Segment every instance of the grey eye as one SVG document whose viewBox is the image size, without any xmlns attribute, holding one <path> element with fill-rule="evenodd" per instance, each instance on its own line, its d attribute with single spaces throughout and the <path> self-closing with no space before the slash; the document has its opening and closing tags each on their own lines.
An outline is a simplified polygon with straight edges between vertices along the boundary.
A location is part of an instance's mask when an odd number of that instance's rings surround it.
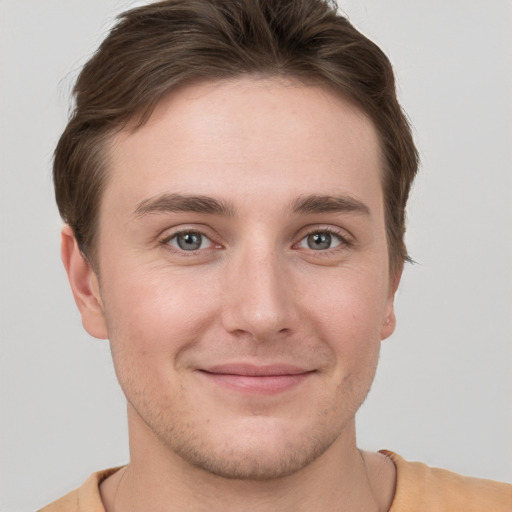
<svg viewBox="0 0 512 512">
<path fill-rule="evenodd" d="M 212 243 L 206 236 L 198 232 L 183 232 L 177 234 L 169 240 L 169 244 L 174 247 L 180 249 L 184 251 L 193 251 L 206 248 L 211 247 Z"/>
<path fill-rule="evenodd" d="M 300 243 L 300 247 L 318 251 L 321 250 L 326 250 L 341 245 L 341 239 L 337 235 L 327 232 L 315 232 L 317 233 L 312 233 L 303 238 Z"/>
</svg>

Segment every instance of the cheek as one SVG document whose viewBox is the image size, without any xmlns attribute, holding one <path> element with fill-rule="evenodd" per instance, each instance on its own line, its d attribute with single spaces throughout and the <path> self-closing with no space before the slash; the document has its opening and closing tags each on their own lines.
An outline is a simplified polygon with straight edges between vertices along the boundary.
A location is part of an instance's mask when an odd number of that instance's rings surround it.
<svg viewBox="0 0 512 512">
<path fill-rule="evenodd" d="M 364 288 L 360 284 L 349 285 L 349 279 L 327 288 L 331 291 L 315 295 L 315 309 L 310 309 L 309 319 L 313 323 L 316 334 L 322 345 L 328 347 L 330 354 L 330 362 L 325 369 L 325 374 L 328 378 L 324 381 L 323 396 L 328 398 L 324 402 L 329 410 L 333 411 L 340 424 L 344 424 L 352 418 L 366 398 L 375 376 L 380 350 L 380 324 L 379 319 L 382 309 L 382 301 L 372 293 L 362 292 Z"/>
<path fill-rule="evenodd" d="M 346 271 L 340 271 L 326 277 L 323 281 L 323 286 L 318 286 L 303 307 L 314 311 L 318 321 L 319 327 L 324 326 L 332 333 L 339 332 L 341 338 L 343 333 L 349 339 L 358 339 L 362 343 L 366 340 L 373 341 L 375 337 L 380 339 L 380 332 L 387 302 L 387 281 L 379 274 L 375 272 L 364 272 L 353 268 Z"/>
<path fill-rule="evenodd" d="M 314 327 L 319 337 L 327 343 L 332 351 L 342 378 L 359 373 L 365 374 L 365 379 L 373 375 L 377 362 L 381 343 L 381 331 L 386 301 L 385 283 L 379 275 L 368 274 L 364 277 L 358 272 L 354 272 L 350 276 L 348 272 L 343 276 L 331 280 L 330 284 L 325 286 L 323 293 L 315 293 L 310 303 L 310 317 L 314 323 Z"/>
<path fill-rule="evenodd" d="M 149 269 L 143 272 L 135 270 L 124 277 L 111 274 L 110 286 L 105 286 L 109 293 L 104 298 L 107 321 L 119 339 L 127 340 L 143 349 L 150 351 L 157 348 L 162 342 L 167 345 L 169 341 L 187 337 L 187 333 L 196 334 L 204 327 L 210 317 L 215 306 L 207 283 L 202 282 L 203 286 L 199 287 L 195 284 L 202 279 L 190 279 L 189 276 Z"/>
<path fill-rule="evenodd" d="M 111 286 L 104 286 L 108 293 L 104 298 L 106 318 L 115 370 L 121 385 L 127 394 L 142 388 L 176 386 L 180 375 L 174 371 L 181 360 L 180 355 L 194 345 L 210 327 L 218 315 L 208 286 L 200 289 L 191 285 L 190 279 L 177 275 L 169 276 L 161 272 L 145 272 L 144 274 L 134 271 L 127 274 L 124 279 L 112 274 Z"/>
</svg>

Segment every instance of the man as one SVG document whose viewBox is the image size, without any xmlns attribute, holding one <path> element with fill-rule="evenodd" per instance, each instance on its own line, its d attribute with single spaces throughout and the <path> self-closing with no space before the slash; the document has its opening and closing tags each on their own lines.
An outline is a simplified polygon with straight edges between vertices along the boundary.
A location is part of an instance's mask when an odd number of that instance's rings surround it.
<svg viewBox="0 0 512 512">
<path fill-rule="evenodd" d="M 56 149 L 54 171 L 57 202 L 66 225 L 62 234 L 62 256 L 85 329 L 94 337 L 110 339 L 115 369 L 128 402 L 130 464 L 94 475 L 78 490 L 42 510 L 153 510 L 368 510 L 511 510 L 511 486 L 468 478 L 406 462 L 393 452 L 365 453 L 356 447 L 354 418 L 373 380 L 381 343 L 395 328 L 393 301 L 407 254 L 403 240 L 406 201 L 419 163 L 409 127 L 396 99 L 392 69 L 384 54 L 322 0 L 171 1 L 161 2 L 126 13 L 82 71 L 75 88 L 76 109 Z"/>
</svg>

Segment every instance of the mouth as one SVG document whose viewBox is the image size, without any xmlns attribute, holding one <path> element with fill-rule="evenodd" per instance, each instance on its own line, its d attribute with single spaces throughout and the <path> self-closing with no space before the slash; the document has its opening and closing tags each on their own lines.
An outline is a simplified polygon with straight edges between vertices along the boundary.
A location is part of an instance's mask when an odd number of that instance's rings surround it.
<svg viewBox="0 0 512 512">
<path fill-rule="evenodd" d="M 200 369 L 199 372 L 203 375 L 211 382 L 219 386 L 243 393 L 258 394 L 277 394 L 295 388 L 313 375 L 316 371 L 298 367 L 291 365 L 262 365 L 262 366 L 246 364 L 227 364 Z"/>
</svg>

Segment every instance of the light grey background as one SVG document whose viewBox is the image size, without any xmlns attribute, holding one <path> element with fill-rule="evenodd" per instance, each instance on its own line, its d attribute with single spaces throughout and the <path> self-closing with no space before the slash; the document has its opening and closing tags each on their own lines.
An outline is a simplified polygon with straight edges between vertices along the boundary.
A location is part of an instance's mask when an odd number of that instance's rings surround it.
<svg viewBox="0 0 512 512">
<path fill-rule="evenodd" d="M 423 164 L 410 205 L 408 245 L 418 264 L 407 268 L 397 298 L 398 330 L 384 345 L 378 375 L 372 391 L 359 416 L 359 445 L 367 449 L 389 448 L 407 457 L 475 476 L 512 481 L 512 203 L 512 2 L 508 0 L 352 0 L 339 2 L 352 21 L 389 54 L 397 72 L 401 99 L 414 124 Z M 0 380 L 1 418 L 0 429 L 0 511 L 33 510 L 80 484 L 93 471 L 127 462 L 127 438 L 123 398 L 112 371 L 107 343 L 92 339 L 83 330 L 59 259 L 59 219 L 53 201 L 50 168 L 52 150 L 66 122 L 69 90 L 80 66 L 95 48 L 119 11 L 143 3 L 117 0 L 27 0 L 0 0 L 0 232 Z"/>
</svg>

